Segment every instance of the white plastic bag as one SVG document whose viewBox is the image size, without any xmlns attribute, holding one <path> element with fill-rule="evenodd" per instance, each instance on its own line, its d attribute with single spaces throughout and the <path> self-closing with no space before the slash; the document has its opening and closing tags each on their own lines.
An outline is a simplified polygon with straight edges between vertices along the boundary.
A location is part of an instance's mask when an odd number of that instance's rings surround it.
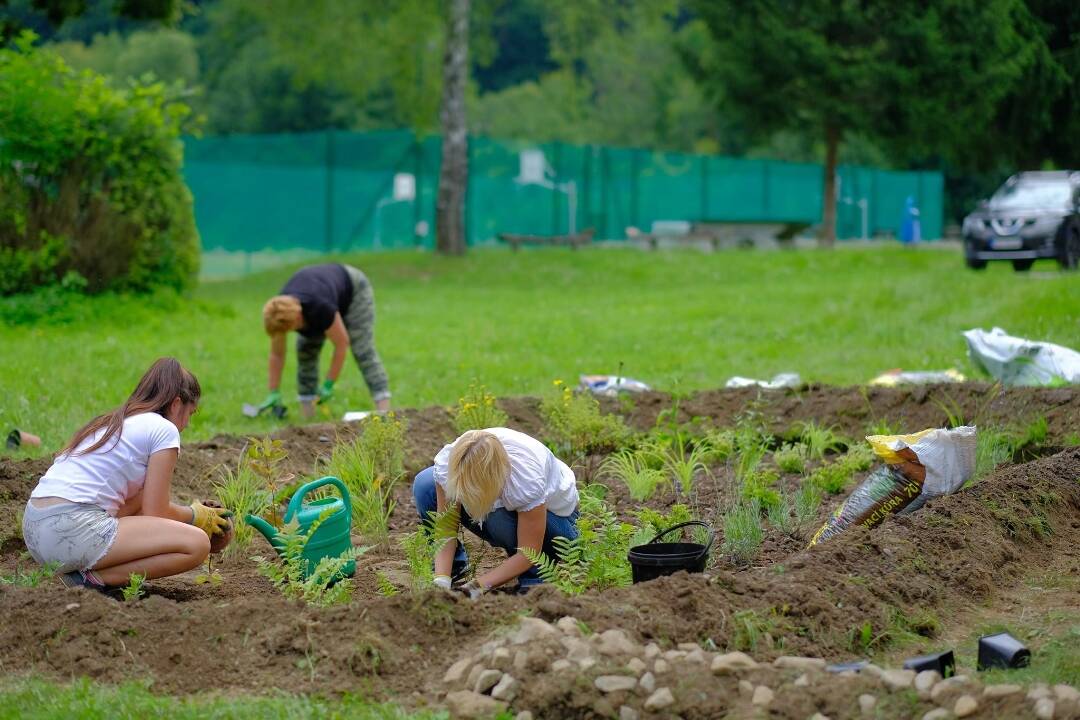
<svg viewBox="0 0 1080 720">
<path fill-rule="evenodd" d="M 978 328 L 963 332 L 969 348 L 969 354 L 973 362 L 1005 385 L 1028 386 L 1042 386 L 1063 383 L 1080 383 L 1080 353 L 1073 350 L 1053 343 L 1033 341 L 1008 335 L 1000 328 L 995 327 L 989 333 Z"/>
<path fill-rule="evenodd" d="M 583 390 L 588 390 L 597 395 L 615 396 L 620 392 L 643 392 L 651 389 L 648 385 L 641 381 L 623 376 L 607 375 L 579 375 L 579 387 Z"/>
</svg>

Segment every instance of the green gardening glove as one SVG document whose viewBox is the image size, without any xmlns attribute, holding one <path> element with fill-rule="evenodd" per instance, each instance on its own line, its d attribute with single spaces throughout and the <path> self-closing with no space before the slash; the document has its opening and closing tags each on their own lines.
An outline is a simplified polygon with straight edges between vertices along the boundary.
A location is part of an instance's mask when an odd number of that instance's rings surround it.
<svg viewBox="0 0 1080 720">
<path fill-rule="evenodd" d="M 327 378 L 318 389 L 317 394 L 318 396 L 316 402 L 318 404 L 322 404 L 329 401 L 333 395 L 333 389 L 335 382 L 334 380 Z"/>
<path fill-rule="evenodd" d="M 264 401 L 258 406 L 260 412 L 265 411 L 283 404 L 282 401 L 282 393 L 278 390 L 273 390 L 268 395 Z"/>
</svg>

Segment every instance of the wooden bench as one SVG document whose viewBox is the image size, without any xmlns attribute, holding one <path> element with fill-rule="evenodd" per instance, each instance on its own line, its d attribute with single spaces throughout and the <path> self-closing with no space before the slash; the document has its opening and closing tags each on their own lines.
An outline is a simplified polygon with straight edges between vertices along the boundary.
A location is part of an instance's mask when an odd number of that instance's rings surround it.
<svg viewBox="0 0 1080 720">
<path fill-rule="evenodd" d="M 514 251 L 519 250 L 522 245 L 541 245 L 568 246 L 575 250 L 580 246 L 591 243 L 595 230 L 590 228 L 581 232 L 570 235 L 561 235 L 549 236 L 502 233 L 498 235 L 499 239 L 509 244 Z"/>
<path fill-rule="evenodd" d="M 790 244 L 794 237 L 810 225 L 805 222 L 708 221 L 687 223 L 674 222 L 668 223 L 654 223 L 653 232 L 639 236 L 639 240 L 644 241 L 650 249 L 655 250 L 662 246 L 708 245 L 714 251 L 723 248 L 774 248 Z"/>
</svg>

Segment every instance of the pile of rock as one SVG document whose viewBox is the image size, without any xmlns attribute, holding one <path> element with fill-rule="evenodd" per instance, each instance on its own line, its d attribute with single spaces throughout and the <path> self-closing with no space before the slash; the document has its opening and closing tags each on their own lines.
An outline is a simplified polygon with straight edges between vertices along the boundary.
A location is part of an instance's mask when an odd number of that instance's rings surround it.
<svg viewBox="0 0 1080 720">
<path fill-rule="evenodd" d="M 943 679 L 936 671 L 885 670 L 870 664 L 857 671 L 830 673 L 823 659 L 785 656 L 763 665 L 742 652 L 715 653 L 689 642 L 664 651 L 656 643 L 640 644 L 619 628 L 591 635 L 571 616 L 551 624 L 537 618 L 523 617 L 516 629 L 455 662 L 444 674 L 445 703 L 454 718 L 482 718 L 513 707 L 518 720 L 552 716 L 553 711 L 564 717 L 587 715 L 633 720 L 645 717 L 673 717 L 686 710 L 722 710 L 731 717 L 753 717 L 767 710 L 785 716 L 827 720 L 826 710 L 838 717 L 875 717 L 879 702 L 889 694 L 904 693 L 916 696 L 922 720 L 996 716 L 1015 711 L 1044 720 L 1080 717 L 1080 692 L 1068 685 L 1045 686 L 985 685 L 966 675 Z"/>
</svg>

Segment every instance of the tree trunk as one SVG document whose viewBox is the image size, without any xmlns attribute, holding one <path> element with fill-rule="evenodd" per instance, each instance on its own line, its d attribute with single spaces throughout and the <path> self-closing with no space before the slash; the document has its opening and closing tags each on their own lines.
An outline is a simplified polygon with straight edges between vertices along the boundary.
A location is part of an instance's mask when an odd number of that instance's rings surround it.
<svg viewBox="0 0 1080 720">
<path fill-rule="evenodd" d="M 438 252 L 451 255 L 463 255 L 466 249 L 464 214 L 468 177 L 468 167 L 465 95 L 468 70 L 468 34 L 469 0 L 450 0 L 446 45 L 443 70 L 444 75 L 440 117 L 442 136 L 442 156 L 436 208 L 436 248 Z"/>
<path fill-rule="evenodd" d="M 836 178 L 837 156 L 841 135 L 840 129 L 829 123 L 826 127 L 826 153 L 824 171 L 824 186 L 822 223 L 819 238 L 819 248 L 832 248 L 836 239 L 836 211 L 837 207 Z"/>
</svg>

